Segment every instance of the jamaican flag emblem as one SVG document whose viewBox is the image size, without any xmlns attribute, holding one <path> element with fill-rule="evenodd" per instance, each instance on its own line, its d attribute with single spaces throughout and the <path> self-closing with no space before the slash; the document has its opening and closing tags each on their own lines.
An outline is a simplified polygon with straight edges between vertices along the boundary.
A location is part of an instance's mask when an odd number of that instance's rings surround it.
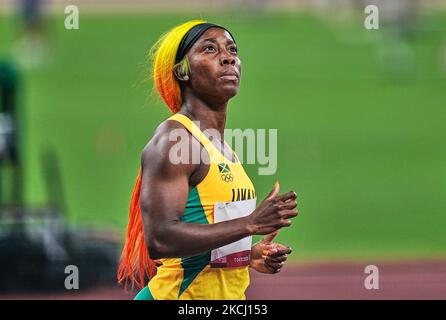
<svg viewBox="0 0 446 320">
<path fill-rule="evenodd" d="M 221 177 L 222 180 L 226 182 L 232 182 L 233 180 L 233 176 L 227 163 L 220 163 L 218 165 Z"/>
</svg>

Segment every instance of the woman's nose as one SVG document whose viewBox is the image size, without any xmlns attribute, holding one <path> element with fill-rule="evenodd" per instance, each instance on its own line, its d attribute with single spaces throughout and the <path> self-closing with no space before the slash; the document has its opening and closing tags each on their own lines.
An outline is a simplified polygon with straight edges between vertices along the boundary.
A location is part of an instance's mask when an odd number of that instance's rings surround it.
<svg viewBox="0 0 446 320">
<path fill-rule="evenodd" d="M 224 55 L 223 57 L 222 55 L 221 61 L 222 65 L 230 64 L 233 65 L 235 64 L 235 58 L 229 55 Z"/>
</svg>

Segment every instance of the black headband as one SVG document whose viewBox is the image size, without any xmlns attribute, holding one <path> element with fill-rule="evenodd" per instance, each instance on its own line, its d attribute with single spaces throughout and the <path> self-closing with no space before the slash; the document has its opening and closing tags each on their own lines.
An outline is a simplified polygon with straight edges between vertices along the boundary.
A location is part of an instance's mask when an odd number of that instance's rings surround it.
<svg viewBox="0 0 446 320">
<path fill-rule="evenodd" d="M 209 23 L 202 23 L 196 25 L 189 30 L 182 38 L 176 53 L 175 64 L 179 63 L 184 57 L 191 48 L 197 41 L 201 36 L 201 35 L 209 29 L 214 27 L 216 28 L 220 28 L 228 32 L 234 41 L 235 43 L 235 40 L 231 33 L 225 28 L 221 26 L 215 24 Z"/>
</svg>

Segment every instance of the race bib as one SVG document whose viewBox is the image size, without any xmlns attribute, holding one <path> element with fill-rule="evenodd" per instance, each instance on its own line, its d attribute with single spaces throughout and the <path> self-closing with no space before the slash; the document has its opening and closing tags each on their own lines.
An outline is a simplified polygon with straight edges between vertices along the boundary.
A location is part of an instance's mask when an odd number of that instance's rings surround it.
<svg viewBox="0 0 446 320">
<path fill-rule="evenodd" d="M 252 244 L 252 236 L 248 236 L 235 242 L 213 250 L 211 252 L 211 260 L 210 264 L 212 268 L 217 268 L 240 267 L 249 265 L 250 261 L 251 248 Z M 214 223 L 230 220 L 247 216 L 255 210 L 256 206 L 256 199 L 254 199 L 232 202 L 219 202 L 214 204 Z"/>
</svg>

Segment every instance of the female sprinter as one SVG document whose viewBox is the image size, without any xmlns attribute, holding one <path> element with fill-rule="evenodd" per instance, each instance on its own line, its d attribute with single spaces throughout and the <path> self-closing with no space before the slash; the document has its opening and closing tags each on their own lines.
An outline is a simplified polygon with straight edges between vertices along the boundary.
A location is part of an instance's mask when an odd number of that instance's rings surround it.
<svg viewBox="0 0 446 320">
<path fill-rule="evenodd" d="M 232 149 L 226 144 L 223 137 L 228 101 L 237 94 L 240 82 L 241 66 L 234 37 L 223 27 L 201 21 L 190 21 L 174 28 L 161 37 L 152 50 L 154 83 L 158 92 L 173 114 L 158 127 L 154 135 L 143 150 L 141 168 L 132 196 L 127 236 L 118 273 L 118 282 L 129 281 L 143 288 L 134 299 L 245 299 L 245 292 L 249 284 L 249 267 L 261 273 L 276 273 L 280 271 L 292 248 L 272 242 L 278 230 L 291 224 L 290 219 L 296 216 L 296 193 L 291 191 L 278 196 L 279 186 L 277 182 L 269 195 L 256 209 L 256 194 L 252 183 Z M 199 153 L 201 161 L 172 161 L 172 150 L 178 147 L 178 139 L 172 139 L 172 132 L 184 132 L 190 141 L 183 144 L 191 155 Z M 251 235 L 266 235 L 264 239 L 252 246 Z M 210 129 L 219 134 L 211 137 L 203 132 Z M 144 281 L 149 277 L 148 286 Z"/>
</svg>

